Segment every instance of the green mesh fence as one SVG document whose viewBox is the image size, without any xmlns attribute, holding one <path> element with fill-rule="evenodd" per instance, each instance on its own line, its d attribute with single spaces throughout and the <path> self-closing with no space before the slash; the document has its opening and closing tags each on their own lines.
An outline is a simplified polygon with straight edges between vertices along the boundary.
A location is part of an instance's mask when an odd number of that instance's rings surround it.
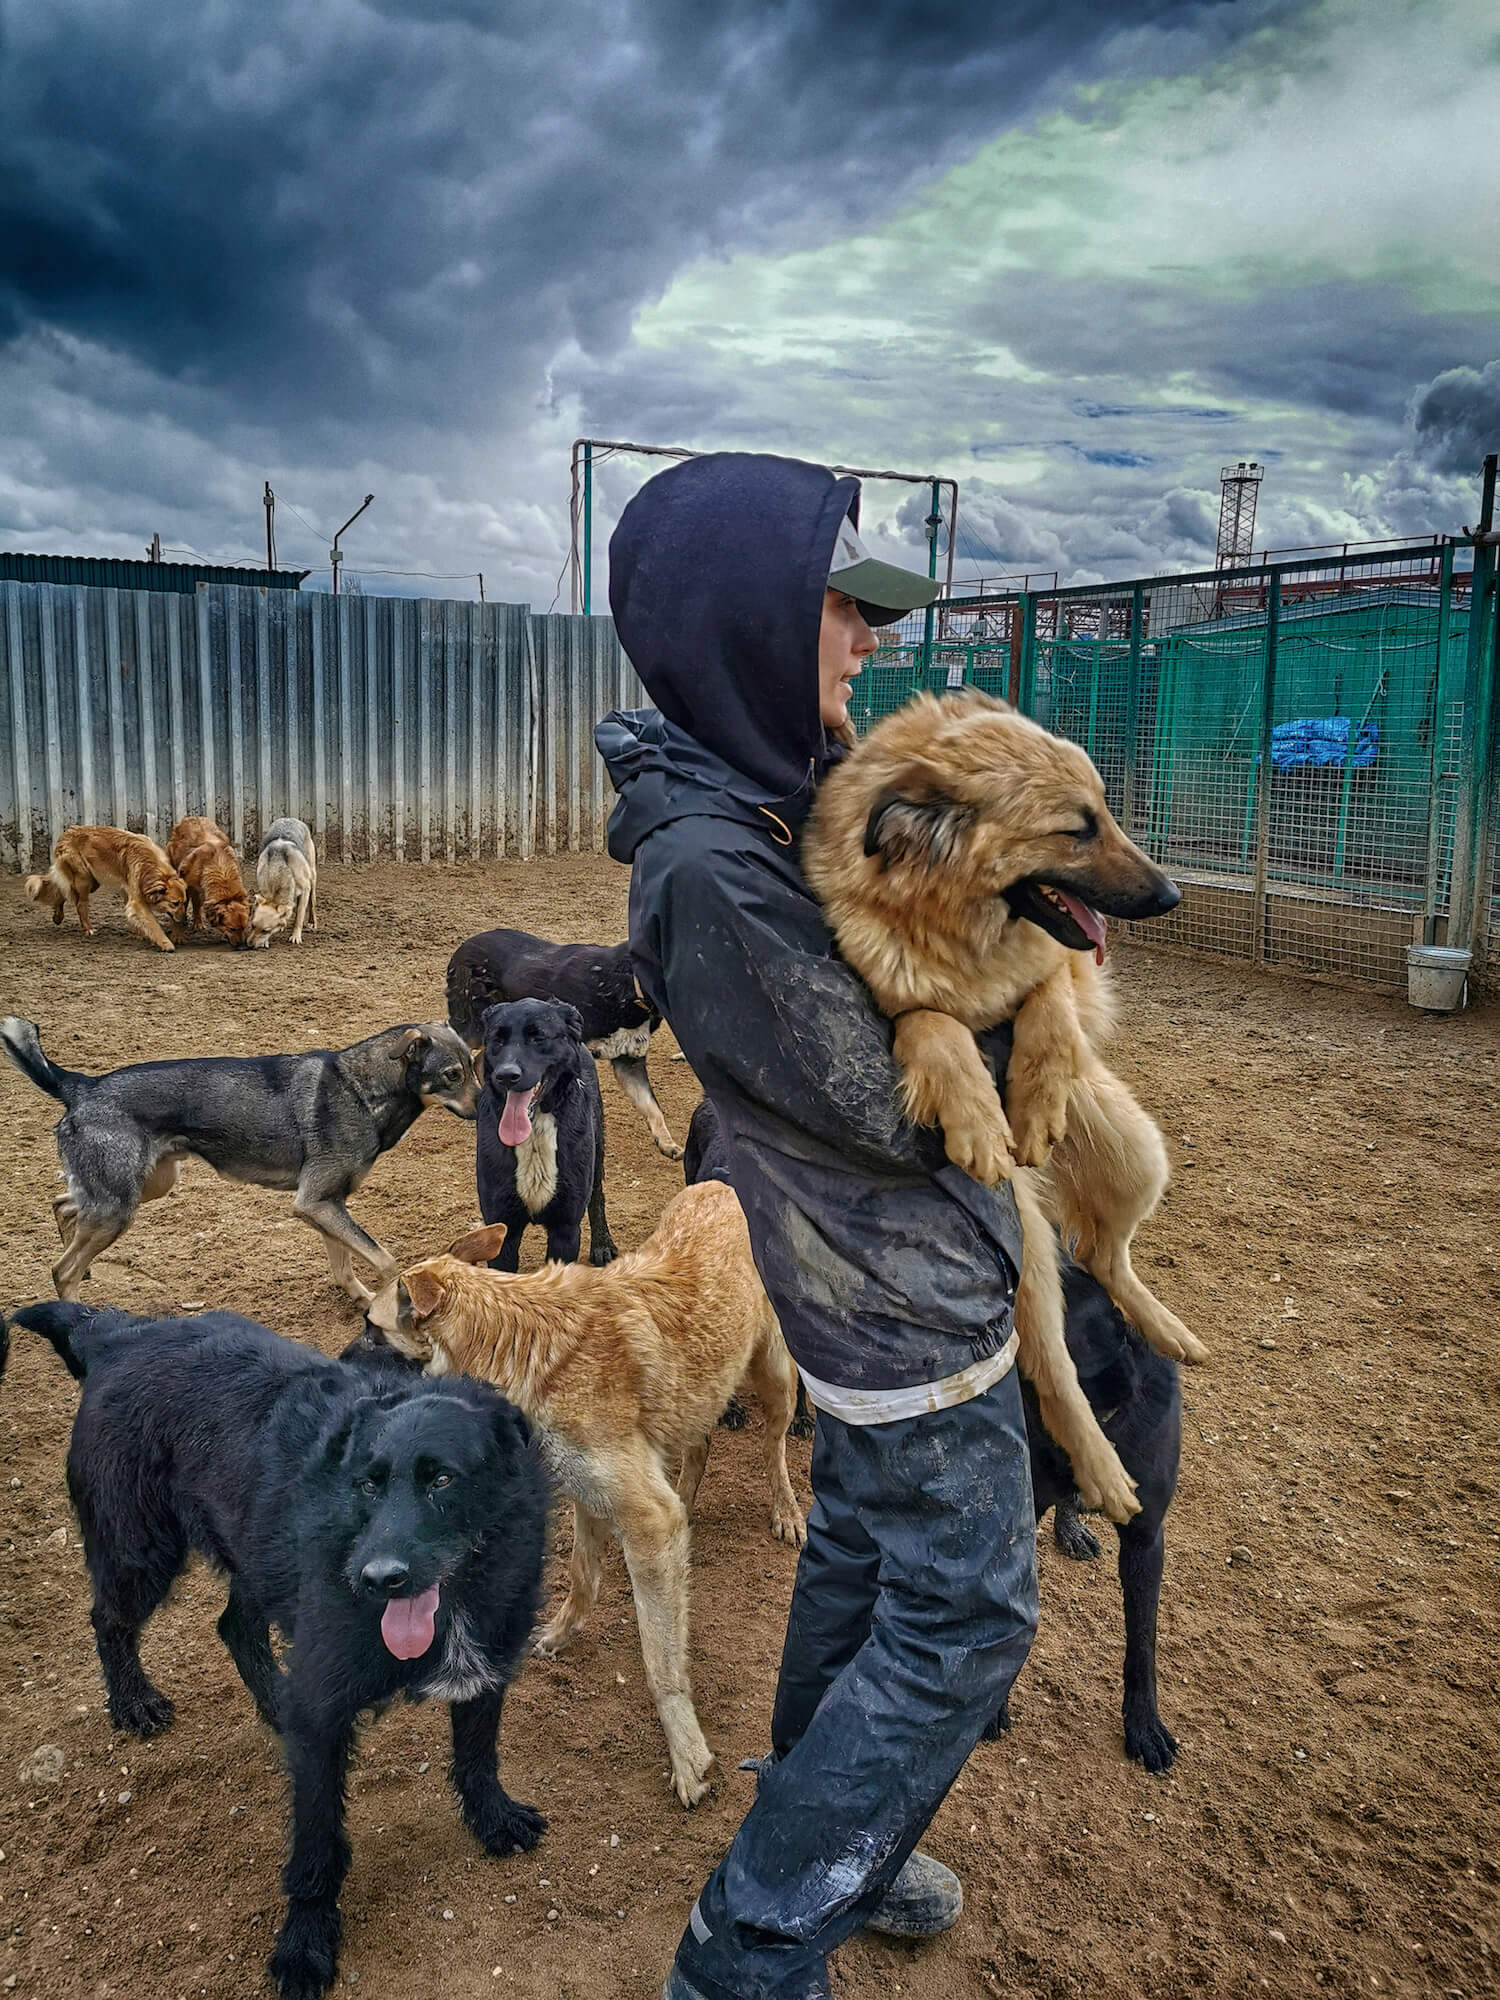
<svg viewBox="0 0 1500 2000">
<path fill-rule="evenodd" d="M 1500 704 L 1478 703 L 1475 688 L 1495 672 L 1494 591 L 1485 591 L 1482 632 L 1471 645 L 1472 553 L 1454 544 L 1060 592 L 959 602 L 907 621 L 868 661 L 850 713 L 860 730 L 922 689 L 975 685 L 1000 696 L 1014 690 L 1025 712 L 1086 748 L 1101 772 L 1111 807 L 1129 832 L 1184 883 L 1184 903 L 1150 934 L 1200 949 L 1401 986 L 1408 943 L 1444 941 L 1460 873 L 1459 911 L 1472 900 L 1476 977 L 1500 961 L 1500 789 L 1488 782 L 1497 751 L 1468 743 L 1474 711 L 1500 728 Z"/>
</svg>

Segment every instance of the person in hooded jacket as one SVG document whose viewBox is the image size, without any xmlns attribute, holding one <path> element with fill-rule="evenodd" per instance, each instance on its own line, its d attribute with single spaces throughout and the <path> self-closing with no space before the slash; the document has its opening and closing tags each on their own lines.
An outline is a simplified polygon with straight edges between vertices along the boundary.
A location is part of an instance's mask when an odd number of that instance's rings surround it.
<svg viewBox="0 0 1500 2000">
<path fill-rule="evenodd" d="M 606 716 L 595 735 L 620 800 L 609 822 L 609 852 L 632 867 L 629 938 L 639 988 L 668 1021 L 718 1115 L 761 1275 L 817 1413 L 807 1544 L 799 1560 L 766 1757 L 750 1812 L 690 1913 L 663 2000 L 814 2000 L 830 1995 L 826 1956 L 861 1926 L 915 1938 L 948 1929 L 962 1910 L 959 1880 L 916 1844 L 1023 1663 L 1037 1624 L 1034 1517 L 1012 1314 L 1021 1236 L 1009 1190 L 984 1188 L 947 1162 L 940 1135 L 902 1117 L 890 1026 L 837 949 L 798 864 L 798 839 L 821 775 L 839 755 L 852 683 L 875 644 L 871 630 L 934 598 L 935 583 L 871 558 L 858 538 L 858 482 L 802 461 L 732 452 L 694 457 L 651 479 L 626 507 L 610 545 L 610 604 L 621 641 L 656 708 Z"/>
</svg>

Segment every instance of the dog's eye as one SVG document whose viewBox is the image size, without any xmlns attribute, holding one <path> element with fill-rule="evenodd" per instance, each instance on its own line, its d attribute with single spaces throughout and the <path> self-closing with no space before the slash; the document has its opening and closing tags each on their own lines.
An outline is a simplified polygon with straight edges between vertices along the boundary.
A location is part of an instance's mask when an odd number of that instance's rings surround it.
<svg viewBox="0 0 1500 2000">
<path fill-rule="evenodd" d="M 453 1482 L 452 1474 L 440 1473 L 431 1482 L 431 1491 L 440 1491 L 450 1486 Z"/>
<path fill-rule="evenodd" d="M 1096 814 L 1090 809 L 1085 809 L 1082 815 L 1082 822 L 1080 826 L 1071 830 L 1071 837 L 1080 842 L 1090 841 L 1098 837 L 1099 829 Z"/>
<path fill-rule="evenodd" d="M 367 1496 L 376 1496 L 380 1489 L 379 1481 L 372 1477 L 362 1480 L 359 1484 L 359 1490 Z"/>
</svg>

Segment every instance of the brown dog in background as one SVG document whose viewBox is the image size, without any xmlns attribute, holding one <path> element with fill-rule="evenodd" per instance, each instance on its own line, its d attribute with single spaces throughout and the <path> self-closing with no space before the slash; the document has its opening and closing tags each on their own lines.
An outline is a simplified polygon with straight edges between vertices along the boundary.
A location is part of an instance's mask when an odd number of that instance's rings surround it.
<svg viewBox="0 0 1500 2000">
<path fill-rule="evenodd" d="M 369 1306 L 367 1326 L 432 1374 L 471 1373 L 499 1388 L 532 1421 L 555 1478 L 574 1503 L 574 1538 L 568 1594 L 536 1642 L 540 1654 L 555 1655 L 582 1629 L 598 1597 L 603 1553 L 612 1534 L 622 1543 L 634 1595 L 647 1682 L 668 1742 L 674 1787 L 685 1807 L 702 1800 L 713 1758 L 695 1714 L 688 1658 L 689 1520 L 716 1421 L 735 1389 L 748 1378 L 762 1404 L 773 1535 L 800 1548 L 806 1528 L 788 1477 L 784 1442 L 795 1404 L 795 1370 L 754 1265 L 744 1216 L 730 1187 L 710 1180 L 687 1188 L 669 1203 L 648 1243 L 602 1268 L 551 1262 L 533 1274 L 507 1274 L 480 1268 L 498 1249 L 505 1225 L 481 1229 L 407 1271 Z"/>
<path fill-rule="evenodd" d="M 1160 1201 L 1170 1172 L 1161 1132 L 1094 1050 L 1114 1021 L 1103 970 L 1104 914 L 1137 919 L 1167 912 L 1180 900 L 1176 887 L 1125 835 L 1109 811 L 1100 776 L 1085 752 L 989 697 L 969 692 L 940 699 L 925 694 L 878 725 L 824 781 L 803 841 L 802 862 L 844 954 L 895 1026 L 894 1053 L 903 1071 L 906 1108 L 915 1122 L 941 1126 L 949 1159 L 981 1181 L 1011 1180 L 1023 1229 L 1023 1266 L 1015 1304 L 1021 1365 L 1036 1387 L 1045 1425 L 1069 1455 L 1084 1500 L 1122 1522 L 1137 1511 L 1133 1485 L 1084 1397 L 1065 1344 L 1063 1300 L 1052 1222 L 1059 1223 L 1077 1258 L 1155 1349 L 1177 1360 L 1201 1361 L 1207 1349 L 1141 1282 L 1129 1261 L 1132 1235 Z M 1003 1107 L 973 1034 L 1009 1021 L 1014 1033 Z"/>
<path fill-rule="evenodd" d="M 234 849 L 218 824 L 209 817 L 191 816 L 181 820 L 170 830 L 166 856 L 185 882 L 191 922 L 196 927 L 215 930 L 233 946 L 243 947 L 250 937 L 251 909 Z"/>
<path fill-rule="evenodd" d="M 50 870 L 26 877 L 25 892 L 33 902 L 52 908 L 54 925 L 61 925 L 67 903 L 73 903 L 83 935 L 93 936 L 88 901 L 93 890 L 106 886 L 117 887 L 125 894 L 127 923 L 162 952 L 175 950 L 162 925 L 184 923 L 187 905 L 187 887 L 161 848 L 147 837 L 114 827 L 76 826 L 62 832 L 54 846 Z"/>
</svg>

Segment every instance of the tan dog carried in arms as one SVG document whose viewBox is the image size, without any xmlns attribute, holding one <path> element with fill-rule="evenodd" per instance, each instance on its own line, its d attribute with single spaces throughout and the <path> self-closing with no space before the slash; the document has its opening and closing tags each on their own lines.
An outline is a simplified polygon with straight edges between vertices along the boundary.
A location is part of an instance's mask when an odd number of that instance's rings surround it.
<svg viewBox="0 0 1500 2000">
<path fill-rule="evenodd" d="M 925 694 L 878 725 L 824 781 L 803 841 L 802 861 L 843 953 L 895 1024 L 894 1055 L 904 1072 L 906 1109 L 915 1122 L 941 1126 L 950 1160 L 983 1182 L 1012 1181 L 1024 1234 L 1023 1267 L 1015 1305 L 1021 1366 L 1035 1384 L 1047 1428 L 1068 1453 L 1084 1500 L 1122 1521 L 1138 1510 L 1132 1483 L 1098 1425 L 1069 1359 L 1053 1220 L 1084 1265 L 1155 1349 L 1182 1362 L 1203 1360 L 1207 1349 L 1141 1282 L 1130 1262 L 1131 1239 L 1163 1195 L 1170 1170 L 1159 1129 L 1094 1051 L 1114 1020 L 1103 968 L 1104 914 L 1138 919 L 1168 912 L 1180 899 L 1176 887 L 1125 835 L 1108 810 L 1101 778 L 1085 752 L 989 697 L 969 692 L 939 699 Z M 1009 1021 L 1014 1023 L 1004 1109 L 973 1034 Z"/>
<path fill-rule="evenodd" d="M 183 923 L 187 907 L 187 888 L 162 849 L 149 838 L 114 827 L 78 826 L 65 830 L 55 842 L 50 870 L 26 877 L 25 892 L 32 901 L 52 908 L 54 925 L 61 925 L 67 902 L 72 901 L 84 936 L 94 935 L 89 918 L 90 892 L 104 886 L 118 887 L 125 894 L 127 923 L 163 953 L 175 948 L 162 926 Z"/>
<path fill-rule="evenodd" d="M 209 817 L 194 816 L 181 819 L 173 828 L 167 842 L 167 856 L 186 884 L 188 908 L 193 926 L 216 931 L 235 947 L 243 947 L 248 941 L 250 929 L 250 905 L 234 849 L 218 824 Z"/>
<path fill-rule="evenodd" d="M 275 819 L 266 832 L 257 858 L 255 907 L 252 919 L 251 946 L 268 949 L 273 937 L 290 928 L 292 944 L 301 945 L 305 920 L 310 916 L 314 930 L 318 927 L 316 903 L 317 873 L 313 835 L 306 822 L 292 816 Z"/>
<path fill-rule="evenodd" d="M 574 1503 L 574 1539 L 567 1598 L 538 1638 L 537 1651 L 555 1655 L 582 1629 L 598 1597 L 602 1554 L 611 1534 L 622 1544 L 634 1596 L 647 1682 L 669 1746 L 674 1789 L 685 1807 L 701 1801 L 713 1759 L 694 1710 L 688 1655 L 689 1520 L 715 1423 L 735 1389 L 748 1378 L 765 1412 L 764 1455 L 774 1536 L 800 1548 L 806 1528 L 789 1481 L 784 1442 L 795 1404 L 795 1370 L 754 1266 L 743 1212 L 728 1185 L 709 1180 L 676 1195 L 646 1245 L 603 1268 L 550 1263 L 534 1274 L 504 1274 L 477 1267 L 497 1250 L 504 1226 L 482 1229 L 404 1273 L 370 1308 L 369 1321 L 399 1351 L 424 1363 L 429 1373 L 469 1372 L 501 1390 L 535 1425 L 555 1478 Z"/>
</svg>

